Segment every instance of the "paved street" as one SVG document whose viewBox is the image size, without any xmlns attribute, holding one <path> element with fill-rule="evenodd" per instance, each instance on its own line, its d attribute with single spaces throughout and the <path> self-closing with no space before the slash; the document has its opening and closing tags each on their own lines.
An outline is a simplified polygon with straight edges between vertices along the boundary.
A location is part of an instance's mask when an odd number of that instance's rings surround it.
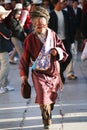
<svg viewBox="0 0 87 130">
<path fill-rule="evenodd" d="M 78 54 L 77 57 L 75 65 L 75 72 L 78 77 L 78 79 L 74 81 L 66 80 L 63 91 L 61 94 L 59 91 L 59 97 L 56 102 L 55 107 L 52 114 L 52 122 L 53 122 L 51 127 L 50 130 L 87 130 L 87 61 L 83 62 L 80 59 L 80 54 Z M 32 88 L 32 95 L 30 100 L 23 99 L 20 92 L 20 83 L 21 85 L 20 79 L 18 65 L 10 65 L 11 70 L 9 75 L 10 85 L 15 88 L 15 91 L 10 91 L 4 94 L 1 94 L 0 97 L 0 130 L 43 130 L 43 125 L 41 120 L 41 116 L 40 112 L 39 107 L 38 105 L 34 103 L 35 95 L 35 93 L 32 82 L 31 77 L 29 79 L 30 84 L 31 82 Z M 62 113 L 63 115 L 63 116 L 61 115 Z"/>
</svg>

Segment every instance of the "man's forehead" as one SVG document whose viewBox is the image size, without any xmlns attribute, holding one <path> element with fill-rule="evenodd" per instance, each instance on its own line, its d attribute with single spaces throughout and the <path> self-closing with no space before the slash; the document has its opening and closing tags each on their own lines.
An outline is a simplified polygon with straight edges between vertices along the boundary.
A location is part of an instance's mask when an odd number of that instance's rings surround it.
<svg viewBox="0 0 87 130">
<path fill-rule="evenodd" d="M 67 0 L 60 0 L 61 4 L 63 2 L 67 2 Z"/>
</svg>

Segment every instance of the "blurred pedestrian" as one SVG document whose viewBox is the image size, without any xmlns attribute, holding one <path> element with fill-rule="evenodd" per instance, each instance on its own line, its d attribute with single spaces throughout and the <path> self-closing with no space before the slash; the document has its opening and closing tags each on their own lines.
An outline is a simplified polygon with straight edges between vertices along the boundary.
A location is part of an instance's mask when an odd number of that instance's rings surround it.
<svg viewBox="0 0 87 130">
<path fill-rule="evenodd" d="M 13 13 L 12 11 L 12 16 L 14 17 L 11 18 L 10 25 L 10 30 L 12 31 L 12 35 L 11 40 L 14 46 L 14 50 L 12 54 L 10 55 L 10 59 L 9 60 L 11 64 L 15 64 L 14 58 L 17 52 L 19 57 L 20 58 L 23 48 L 23 42 L 26 36 L 26 34 L 24 30 L 23 26 L 20 21 L 21 11 L 20 9 L 14 9 Z"/>
<path fill-rule="evenodd" d="M 29 2 L 25 1 L 23 5 L 22 14 L 21 12 L 20 20 L 24 28 L 24 30 L 28 36 L 29 32 L 30 34 L 32 30 L 32 22 L 30 17 L 31 3 L 32 2 Z"/>
<path fill-rule="evenodd" d="M 32 0 L 32 2 L 31 11 L 32 11 L 38 6 L 42 6 L 43 1 L 41 0 Z"/>
<path fill-rule="evenodd" d="M 56 32 L 57 34 L 62 40 L 65 47 L 66 51 L 68 54 L 69 55 L 66 61 L 64 62 L 60 61 L 60 72 L 61 78 L 63 83 L 65 83 L 65 80 L 64 73 L 66 69 L 66 68 L 70 62 L 72 58 L 71 49 L 71 43 L 73 43 L 73 38 L 71 36 L 70 22 L 68 13 L 64 10 L 62 10 L 61 5 L 62 2 L 59 0 L 51 0 L 52 4 L 54 7 L 54 8 L 50 13 L 49 28 L 50 28 Z"/>
<path fill-rule="evenodd" d="M 43 7 L 48 10 L 49 14 L 51 11 L 51 9 L 50 0 L 43 0 L 43 2 L 42 7 Z"/>
<path fill-rule="evenodd" d="M 76 80 L 77 79 L 77 75 L 76 77 L 74 69 L 75 65 L 77 52 L 77 48 L 76 45 L 77 45 L 75 41 L 75 29 L 76 31 L 75 27 L 76 29 L 75 22 L 77 23 L 75 19 L 75 17 L 73 9 L 69 3 L 67 2 L 69 1 L 62 1 L 61 4 L 62 9 L 66 11 L 68 13 L 70 24 L 70 32 L 72 39 L 71 48 L 70 49 L 72 54 L 72 58 L 70 62 L 66 68 L 66 73 L 65 74 L 68 80 Z"/>
<path fill-rule="evenodd" d="M 12 47 L 11 48 L 11 43 L 10 39 L 11 37 L 11 33 L 9 29 L 8 31 L 8 29 L 4 23 L 3 20 L 6 16 L 7 17 L 10 12 L 9 10 L 4 10 L 6 9 L 2 6 L 0 6 L 0 94 L 7 92 L 7 90 L 14 90 L 14 88 L 13 88 L 8 85 L 8 81 L 9 67 L 10 67 L 9 64 L 9 53 L 7 52 L 11 51 Z"/>
<path fill-rule="evenodd" d="M 73 11 L 71 15 L 73 16 L 74 20 L 74 25 L 73 25 L 75 29 L 74 32 L 74 36 L 75 44 L 77 41 L 78 47 L 79 52 L 80 51 L 82 46 L 82 42 L 81 31 L 81 23 L 82 13 L 82 9 L 78 7 L 78 0 L 73 0 L 72 3 L 72 7 Z"/>
</svg>

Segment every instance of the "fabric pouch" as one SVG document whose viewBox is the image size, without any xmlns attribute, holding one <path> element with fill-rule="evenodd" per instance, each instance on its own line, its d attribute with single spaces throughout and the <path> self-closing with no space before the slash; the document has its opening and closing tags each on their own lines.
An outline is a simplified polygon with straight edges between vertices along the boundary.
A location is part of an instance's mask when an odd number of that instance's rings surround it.
<svg viewBox="0 0 87 130">
<path fill-rule="evenodd" d="M 45 71 L 49 69 L 51 65 L 51 61 L 49 60 L 51 60 L 51 56 L 50 51 L 49 51 L 45 53 L 45 46 L 43 45 L 42 49 L 40 50 L 42 51 L 40 51 L 38 56 L 33 64 L 32 69 L 34 70 Z"/>
</svg>

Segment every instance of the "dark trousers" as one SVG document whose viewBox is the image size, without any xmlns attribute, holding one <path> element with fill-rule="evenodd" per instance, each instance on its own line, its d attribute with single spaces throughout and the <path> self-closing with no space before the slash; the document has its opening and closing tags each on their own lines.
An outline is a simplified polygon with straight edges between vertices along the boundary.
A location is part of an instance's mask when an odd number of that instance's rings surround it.
<svg viewBox="0 0 87 130">
<path fill-rule="evenodd" d="M 72 58 L 72 55 L 70 49 L 71 51 L 71 45 L 68 44 L 66 40 L 63 40 L 63 43 L 65 47 L 66 51 L 68 55 L 68 57 L 66 61 L 64 62 L 60 62 L 60 74 L 63 84 L 65 82 L 64 73 L 64 72 L 66 69 L 66 68 L 70 62 Z"/>
</svg>

